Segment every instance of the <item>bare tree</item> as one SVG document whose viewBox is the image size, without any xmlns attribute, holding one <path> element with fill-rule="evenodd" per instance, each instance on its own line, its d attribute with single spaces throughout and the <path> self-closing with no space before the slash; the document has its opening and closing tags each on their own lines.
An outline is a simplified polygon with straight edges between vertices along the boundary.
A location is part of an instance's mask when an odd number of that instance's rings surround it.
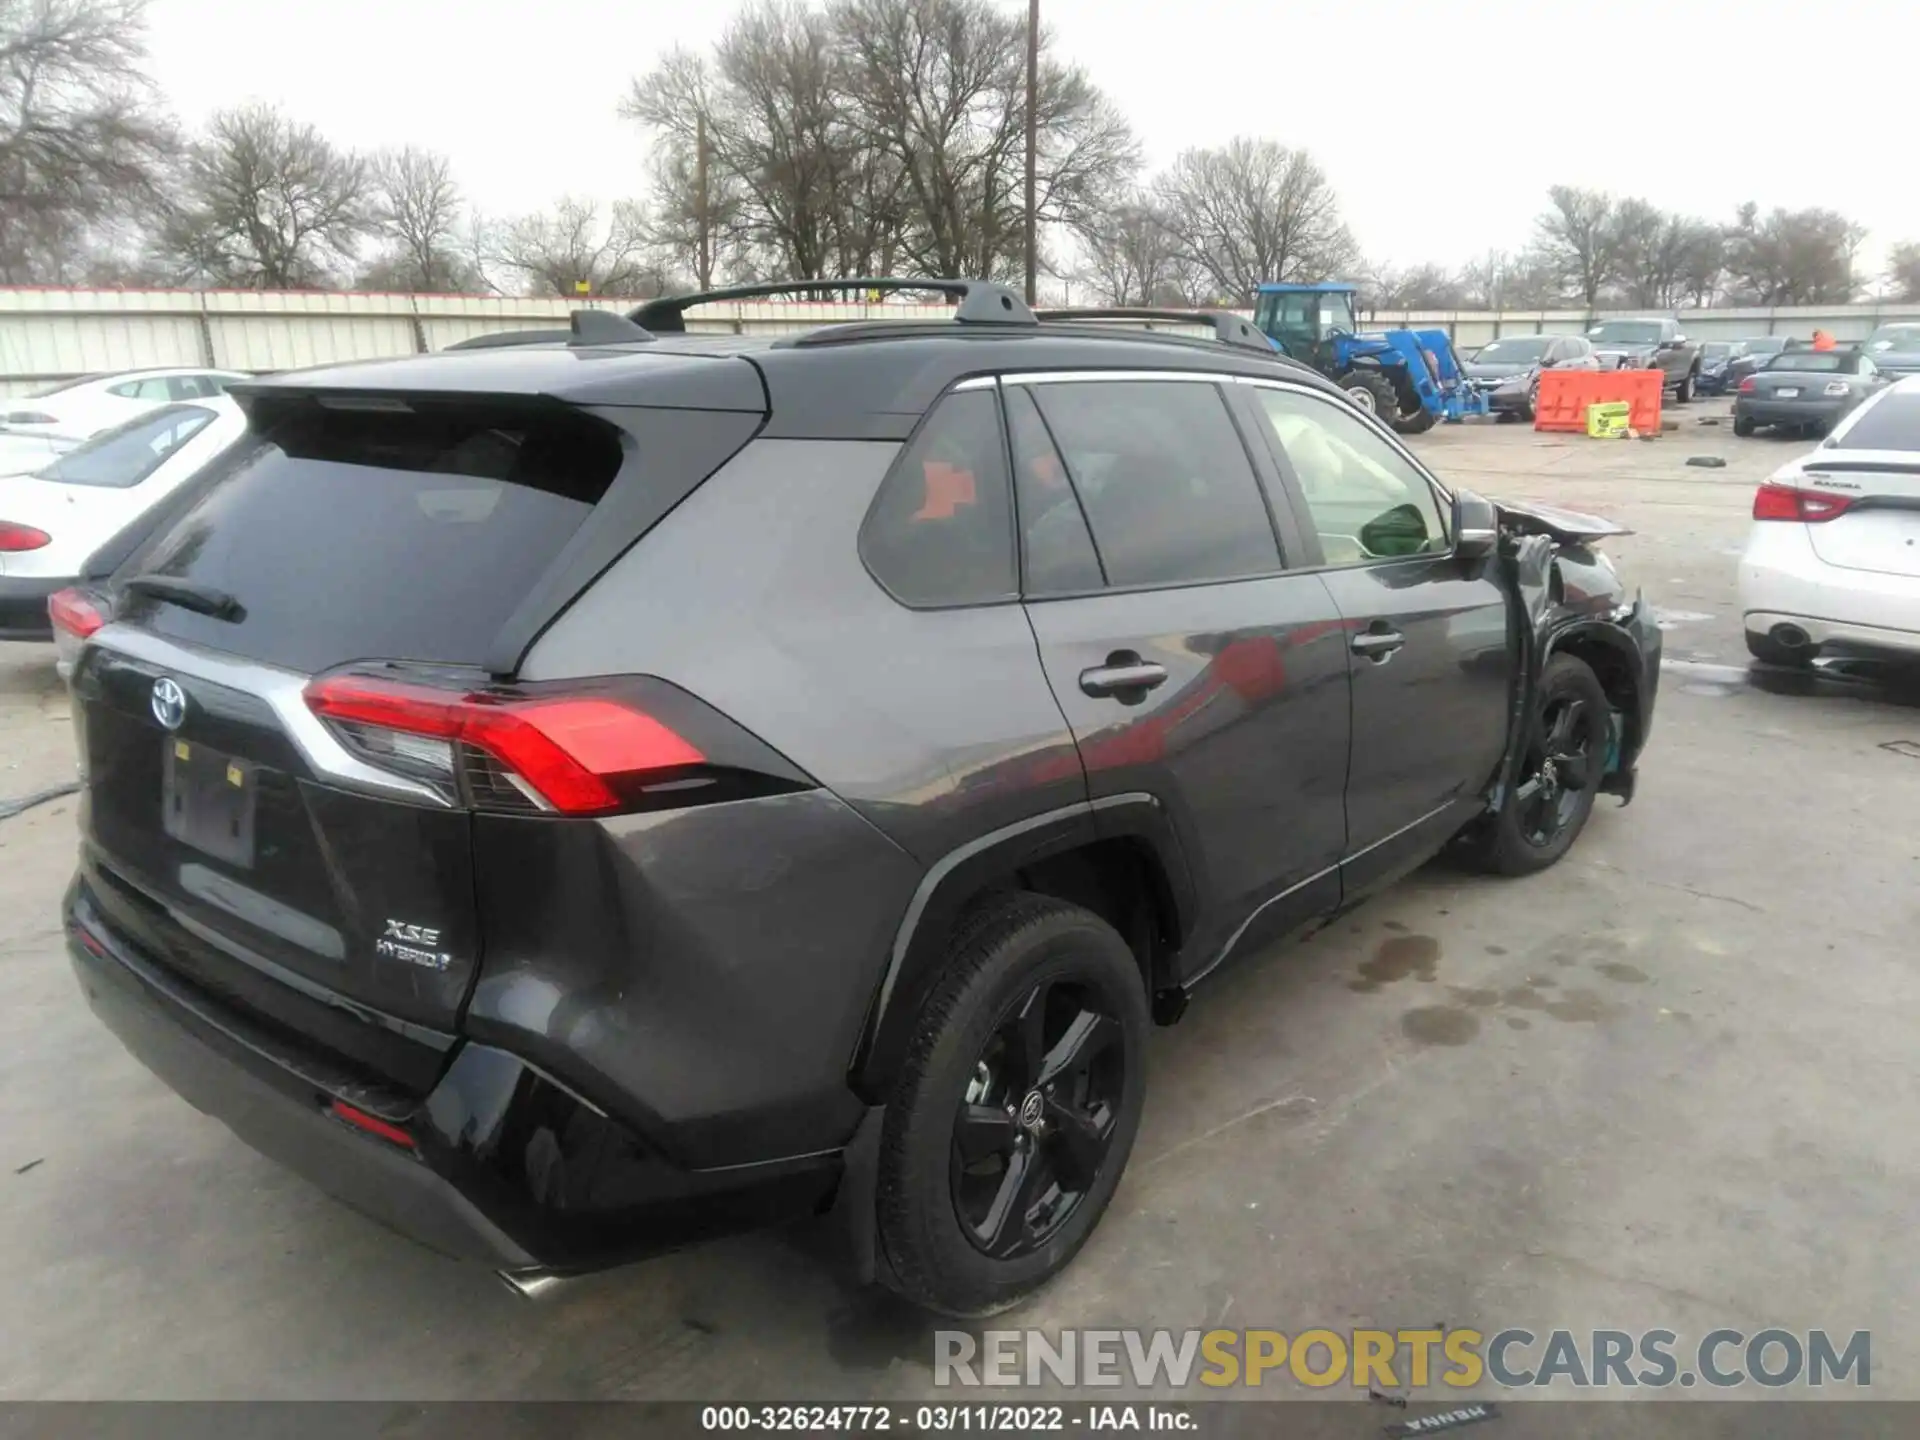
<svg viewBox="0 0 1920 1440">
<path fill-rule="evenodd" d="M 1136 193 L 1083 226 L 1080 238 L 1082 261 L 1077 278 L 1105 302 L 1117 306 L 1183 305 L 1195 302 L 1177 254 L 1177 242 L 1169 218 L 1146 193 Z"/>
<path fill-rule="evenodd" d="M 1429 263 L 1401 272 L 1390 266 L 1373 267 L 1365 276 L 1363 299 L 1368 309 L 1409 310 L 1442 310 L 1459 308 L 1467 302 L 1467 287 L 1459 277 L 1441 266 Z"/>
<path fill-rule="evenodd" d="M 1306 152 L 1289 149 L 1271 141 L 1242 137 L 1221 148 L 1188 150 L 1155 185 L 1161 205 L 1175 218 L 1181 253 L 1206 275 L 1218 297 L 1243 305 L 1261 281 L 1309 281 L 1337 278 L 1359 265 L 1359 251 L 1340 216 L 1337 197 L 1325 174 Z"/>
<path fill-rule="evenodd" d="M 1726 231 L 1719 225 L 1697 220 L 1685 222 L 1681 241 L 1676 301 L 1683 300 L 1696 309 L 1711 306 L 1718 298 L 1725 276 L 1728 244 Z"/>
<path fill-rule="evenodd" d="M 1505 251 L 1490 248 L 1485 254 L 1462 267 L 1460 278 L 1467 303 L 1489 310 L 1502 309 L 1507 281 L 1515 262 Z"/>
<path fill-rule="evenodd" d="M 654 131 L 656 150 L 654 199 L 660 241 L 694 274 L 766 269 L 802 279 L 863 272 L 882 253 L 890 254 L 898 225 L 897 168 L 862 142 L 849 114 L 846 68 L 825 13 L 787 0 L 759 0 L 734 18 L 709 60 L 677 50 L 632 87 L 621 112 Z"/>
<path fill-rule="evenodd" d="M 1920 242 L 1907 242 L 1894 247 L 1890 256 L 1887 278 L 1893 289 L 1896 298 L 1902 301 L 1920 301 Z"/>
<path fill-rule="evenodd" d="M 1012 279 L 1024 263 L 1025 19 L 985 0 L 836 0 L 830 11 L 837 43 L 848 58 L 852 119 L 862 144 L 898 167 L 902 254 L 923 273 Z M 1039 225 L 1079 230 L 1094 223 L 1131 179 L 1139 164 L 1139 147 L 1124 117 L 1080 69 L 1049 59 L 1044 33 L 1037 94 L 1036 213 Z"/>
<path fill-rule="evenodd" d="M 521 277 L 527 294 L 556 296 L 607 295 L 646 297 L 663 292 L 668 278 L 650 251 L 645 213 L 634 202 L 616 202 L 605 217 L 596 203 L 566 196 L 549 211 L 520 217 L 502 225 L 492 251 L 499 265 Z"/>
<path fill-rule="evenodd" d="M 1551 208 L 1536 221 L 1538 251 L 1555 266 L 1564 282 L 1591 311 L 1603 291 L 1617 273 L 1615 203 L 1610 195 L 1568 186 L 1552 186 L 1549 192 Z"/>
<path fill-rule="evenodd" d="M 428 293 L 470 292 L 482 287 L 474 266 L 460 254 L 463 202 L 447 157 L 410 146 L 378 156 L 372 164 L 371 230 L 383 242 L 380 252 L 360 276 L 360 287 Z"/>
<path fill-rule="evenodd" d="M 158 110 L 145 72 L 145 0 L 0 0 L 0 283 L 68 281 L 93 262 L 101 230 L 136 217 L 158 201 L 158 178 L 176 146 L 171 127 Z"/>
<path fill-rule="evenodd" d="M 1854 259 L 1866 231 L 1832 210 L 1818 209 L 1791 211 L 1777 208 L 1763 218 L 1753 202 L 1741 206 L 1736 225 L 1728 237 L 1727 269 L 1738 296 L 1756 303 L 1770 305 L 1851 303 L 1859 288 L 1854 273 Z"/>
<path fill-rule="evenodd" d="M 257 105 L 215 114 L 206 135 L 192 145 L 182 184 L 183 196 L 157 238 L 157 250 L 180 279 L 261 289 L 321 288 L 334 283 L 372 229 L 370 170 L 363 157 L 336 149 L 315 127 L 291 120 L 272 108 Z"/>
</svg>

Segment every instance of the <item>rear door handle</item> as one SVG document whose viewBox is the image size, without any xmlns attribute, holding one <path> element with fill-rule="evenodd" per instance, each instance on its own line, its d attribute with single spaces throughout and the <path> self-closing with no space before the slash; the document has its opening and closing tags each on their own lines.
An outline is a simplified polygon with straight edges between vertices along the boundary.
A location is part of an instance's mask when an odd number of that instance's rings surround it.
<svg viewBox="0 0 1920 1440">
<path fill-rule="evenodd" d="M 1137 657 L 1127 663 L 1111 663 L 1083 671 L 1079 677 L 1080 689 L 1089 697 L 1097 698 L 1127 695 L 1131 692 L 1136 698 L 1164 683 L 1168 677 L 1166 668 L 1156 663 L 1139 661 Z"/>
<path fill-rule="evenodd" d="M 1384 661 L 1405 644 L 1404 638 L 1399 632 L 1383 630 L 1367 632 L 1355 635 L 1350 644 L 1352 652 L 1378 662 Z"/>
</svg>

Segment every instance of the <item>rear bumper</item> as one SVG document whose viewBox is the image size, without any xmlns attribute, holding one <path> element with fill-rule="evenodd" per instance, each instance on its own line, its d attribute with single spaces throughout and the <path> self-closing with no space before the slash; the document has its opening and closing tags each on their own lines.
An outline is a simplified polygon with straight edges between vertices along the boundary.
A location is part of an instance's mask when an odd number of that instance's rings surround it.
<svg viewBox="0 0 1920 1440">
<path fill-rule="evenodd" d="M 1736 400 L 1734 417 L 1751 421 L 1757 425 L 1831 425 L 1844 416 L 1851 407 L 1851 401 L 1846 399 L 1827 400 L 1757 401 L 1742 397 Z"/>
<path fill-rule="evenodd" d="M 1824 563 L 1814 551 L 1806 525 L 1787 522 L 1761 522 L 1754 526 L 1739 566 L 1738 591 L 1745 630 L 1765 636 L 1778 624 L 1789 623 L 1804 631 L 1813 645 L 1906 653 L 1920 652 L 1920 577 L 1840 567 Z"/>
<path fill-rule="evenodd" d="M 74 583 L 71 578 L 15 577 L 0 576 L 0 640 L 46 641 L 53 639 L 53 629 L 48 612 L 48 601 L 53 593 Z"/>
<path fill-rule="evenodd" d="M 65 919 L 71 964 L 94 1012 L 147 1068 L 195 1107 L 221 1121 L 243 1141 L 380 1223 L 445 1255 L 512 1270 L 586 1271 L 820 1209 L 832 1197 L 842 1170 L 838 1153 L 707 1172 L 675 1167 L 619 1124 L 503 1050 L 470 1043 L 459 1048 L 430 1094 L 411 1097 L 358 1076 L 198 990 L 110 933 L 78 880 L 68 894 Z M 407 1144 L 339 1118 L 336 1101 L 371 1119 Z"/>
</svg>

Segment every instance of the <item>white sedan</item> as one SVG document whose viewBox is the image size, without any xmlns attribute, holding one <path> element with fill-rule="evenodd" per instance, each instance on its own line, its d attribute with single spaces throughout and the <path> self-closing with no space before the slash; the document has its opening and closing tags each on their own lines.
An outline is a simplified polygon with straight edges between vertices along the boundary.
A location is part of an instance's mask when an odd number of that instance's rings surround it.
<svg viewBox="0 0 1920 1440">
<path fill-rule="evenodd" d="M 100 432 L 159 405 L 205 399 L 223 394 L 228 386 L 247 377 L 238 372 L 197 368 L 143 370 L 95 375 L 68 381 L 28 396 L 0 398 L 0 475 L 39 467 L 53 453 L 63 451 Z"/>
<path fill-rule="evenodd" d="M 1848 415 L 1819 447 L 1781 467 L 1757 492 L 1753 507 L 1754 524 L 1739 566 L 1739 593 L 1748 648 L 1757 659 L 1773 664 L 1806 665 L 1824 651 L 1920 655 L 1920 376 L 1885 389 Z"/>
<path fill-rule="evenodd" d="M 223 394 L 146 411 L 44 464 L 33 474 L 0 478 L 0 640 L 51 639 L 48 597 L 72 582 L 95 549 L 240 440 L 246 421 L 237 403 Z"/>
</svg>

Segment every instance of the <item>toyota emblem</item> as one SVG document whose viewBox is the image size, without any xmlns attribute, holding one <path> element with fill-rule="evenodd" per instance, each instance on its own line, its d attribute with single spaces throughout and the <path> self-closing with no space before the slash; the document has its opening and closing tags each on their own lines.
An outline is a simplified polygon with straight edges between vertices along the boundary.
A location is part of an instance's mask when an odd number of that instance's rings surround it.
<svg viewBox="0 0 1920 1440">
<path fill-rule="evenodd" d="M 186 694 L 178 683 L 170 677 L 162 677 L 154 682 L 150 700 L 150 707 L 153 715 L 160 725 L 169 731 L 177 731 L 183 724 L 186 718 L 188 705 Z"/>
</svg>

